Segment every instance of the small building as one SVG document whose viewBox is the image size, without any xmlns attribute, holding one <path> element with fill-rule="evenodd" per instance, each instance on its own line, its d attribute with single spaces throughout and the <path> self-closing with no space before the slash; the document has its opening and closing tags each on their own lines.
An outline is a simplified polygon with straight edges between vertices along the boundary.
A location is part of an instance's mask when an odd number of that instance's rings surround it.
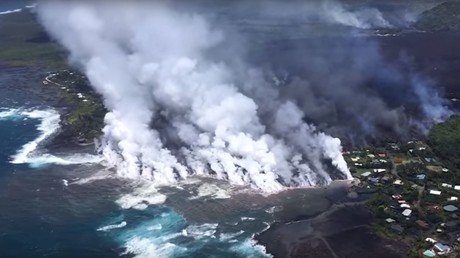
<svg viewBox="0 0 460 258">
<path fill-rule="evenodd" d="M 436 243 L 433 247 L 434 250 L 439 254 L 446 254 L 450 252 L 451 250 L 452 249 L 448 246 L 441 243 Z"/>
<path fill-rule="evenodd" d="M 455 190 L 460 190 L 460 185 L 457 185 L 455 186 L 454 187 Z"/>
<path fill-rule="evenodd" d="M 444 187 L 448 188 L 452 188 L 452 185 L 450 184 L 444 183 L 443 182 L 441 186 Z"/>
<path fill-rule="evenodd" d="M 362 175 L 360 176 L 367 177 L 372 174 L 370 173 L 372 172 L 367 171 L 369 172 L 365 172 L 361 174 Z"/>
<path fill-rule="evenodd" d="M 437 241 L 435 239 L 431 238 L 429 238 L 429 237 L 425 239 L 425 241 L 433 244 L 437 243 Z"/>
<path fill-rule="evenodd" d="M 441 195 L 441 191 L 435 190 L 430 190 L 429 193 L 433 195 Z"/>
<path fill-rule="evenodd" d="M 402 215 L 407 217 L 411 215 L 412 211 L 413 210 L 407 209 L 405 209 L 402 213 Z"/>
<path fill-rule="evenodd" d="M 458 197 L 452 196 L 446 200 L 450 201 L 458 201 Z"/>
<path fill-rule="evenodd" d="M 370 158 L 375 158 L 375 155 L 373 154 L 368 154 L 367 156 Z"/>
<path fill-rule="evenodd" d="M 402 199 L 402 196 L 399 194 L 395 195 L 392 195 L 392 198 L 396 200 L 398 200 Z"/>
<path fill-rule="evenodd" d="M 429 250 L 425 250 L 423 253 L 424 256 L 427 257 L 435 257 L 436 255 L 433 251 L 428 249 Z"/>
<path fill-rule="evenodd" d="M 395 220 L 391 218 L 387 218 L 386 221 L 387 223 L 391 223 L 395 222 Z"/>
<path fill-rule="evenodd" d="M 374 173 L 375 172 L 379 173 L 386 172 L 386 169 L 374 169 Z"/>
<path fill-rule="evenodd" d="M 386 153 L 380 153 L 379 152 L 378 157 L 383 158 L 387 157 L 386 156 Z"/>
<path fill-rule="evenodd" d="M 421 220 L 418 220 L 414 222 L 422 229 L 425 230 L 429 229 L 429 224 L 425 221 Z"/>
<path fill-rule="evenodd" d="M 443 207 L 444 210 L 448 212 L 453 212 L 458 210 L 458 208 L 456 206 L 452 205 L 447 205 Z"/>
<path fill-rule="evenodd" d="M 361 157 L 353 157 L 350 159 L 354 162 L 358 161 L 360 158 Z"/>
<path fill-rule="evenodd" d="M 403 233 L 404 229 L 401 225 L 397 224 L 392 224 L 390 228 L 394 231 L 399 234 Z"/>
<path fill-rule="evenodd" d="M 392 183 L 395 185 L 403 185 L 404 183 L 399 179 L 396 180 Z"/>
<path fill-rule="evenodd" d="M 375 184 L 379 183 L 380 179 L 377 177 L 372 177 L 368 179 L 370 182 Z"/>
<path fill-rule="evenodd" d="M 444 172 L 447 172 L 450 171 L 446 168 L 442 168 L 443 173 Z"/>
<path fill-rule="evenodd" d="M 418 174 L 417 176 L 416 174 L 416 179 L 421 180 L 425 180 L 426 176 L 425 174 Z"/>
<path fill-rule="evenodd" d="M 405 208 L 409 209 L 410 207 L 410 205 L 406 203 L 402 203 L 400 206 L 401 208 Z"/>
</svg>

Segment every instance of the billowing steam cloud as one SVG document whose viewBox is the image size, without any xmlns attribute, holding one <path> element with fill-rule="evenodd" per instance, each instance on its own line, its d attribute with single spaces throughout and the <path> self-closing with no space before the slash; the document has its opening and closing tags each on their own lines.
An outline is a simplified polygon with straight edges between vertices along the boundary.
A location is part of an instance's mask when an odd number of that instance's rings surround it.
<svg viewBox="0 0 460 258">
<path fill-rule="evenodd" d="M 158 3 L 86 2 L 63 2 L 51 1 L 42 4 L 37 8 L 42 21 L 51 34 L 70 50 L 72 60 L 81 66 L 98 92 L 102 93 L 106 105 L 110 111 L 105 118 L 103 153 L 110 164 L 116 167 L 123 176 L 149 178 L 160 184 L 172 183 L 191 174 L 208 175 L 227 180 L 234 184 L 247 184 L 265 191 L 274 191 L 286 186 L 313 185 L 327 183 L 332 180 L 328 172 L 333 166 L 339 173 L 338 178 L 352 178 L 342 157 L 340 140 L 319 132 L 312 126 L 302 122 L 303 112 L 292 102 L 273 99 L 275 106 L 271 124 L 264 124 L 259 120 L 257 103 L 250 97 L 244 94 L 234 82 L 235 74 L 227 63 L 207 57 L 207 52 L 225 40 L 225 35 L 211 27 L 202 16 L 179 12 L 167 5 Z M 262 80 L 247 83 L 260 83 L 250 87 L 264 87 L 267 83 Z"/>
<path fill-rule="evenodd" d="M 180 6 L 171 2 L 113 1 L 44 1 L 37 8 L 41 21 L 52 35 L 70 51 L 72 61 L 84 71 L 97 91 L 103 95 L 105 104 L 110 111 L 105 118 L 104 138 L 101 150 L 108 163 L 124 176 L 148 178 L 159 184 L 169 184 L 192 175 L 204 175 L 226 180 L 236 185 L 249 185 L 267 192 L 279 190 L 286 186 L 303 186 L 325 184 L 336 178 L 352 178 L 341 153 L 341 142 L 305 122 L 305 118 L 315 122 L 321 128 L 337 135 L 355 130 L 372 136 L 381 126 L 403 134 L 410 124 L 419 124 L 406 115 L 401 99 L 390 103 L 385 96 L 393 82 L 415 85 L 407 88 L 402 96 L 413 95 L 413 101 L 429 119 L 442 119 L 446 113 L 441 101 L 419 76 L 406 76 L 395 66 L 386 64 L 379 54 L 378 48 L 367 42 L 364 54 L 338 48 L 337 52 L 311 50 L 305 53 L 293 52 L 297 56 L 283 55 L 283 51 L 268 49 L 264 46 L 243 43 L 245 36 L 229 33 L 234 29 L 211 27 L 210 17 L 187 1 Z M 252 8 L 248 4 L 262 4 L 256 1 L 243 5 L 236 1 L 232 5 L 233 10 L 272 17 L 303 15 L 309 19 L 359 28 L 390 27 L 390 23 L 375 9 L 346 10 L 342 5 L 332 2 L 320 2 L 298 8 L 289 5 L 267 4 Z M 383 78 L 384 83 L 365 88 L 366 82 L 372 83 Z M 278 12 L 270 11 L 275 6 Z"/>
</svg>

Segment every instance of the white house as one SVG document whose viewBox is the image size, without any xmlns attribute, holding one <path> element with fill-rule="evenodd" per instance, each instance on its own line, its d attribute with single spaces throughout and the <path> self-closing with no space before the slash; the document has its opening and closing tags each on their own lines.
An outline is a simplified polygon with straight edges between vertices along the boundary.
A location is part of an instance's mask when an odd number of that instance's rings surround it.
<svg viewBox="0 0 460 258">
<path fill-rule="evenodd" d="M 402 212 L 402 216 L 403 215 L 407 217 L 411 215 L 412 211 L 413 210 L 407 209 L 406 209 Z"/>
<path fill-rule="evenodd" d="M 441 191 L 435 190 L 430 190 L 429 193 L 433 195 L 441 195 Z"/>
</svg>

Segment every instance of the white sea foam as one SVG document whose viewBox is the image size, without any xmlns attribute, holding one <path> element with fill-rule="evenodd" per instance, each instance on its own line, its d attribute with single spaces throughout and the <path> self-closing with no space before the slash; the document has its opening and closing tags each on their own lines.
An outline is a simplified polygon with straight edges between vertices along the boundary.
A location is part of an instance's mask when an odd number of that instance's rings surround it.
<svg viewBox="0 0 460 258">
<path fill-rule="evenodd" d="M 39 144 L 43 142 L 58 131 L 60 127 L 59 125 L 60 121 L 60 116 L 58 112 L 54 110 L 48 109 L 49 110 L 44 110 L 22 111 L 20 114 L 25 117 L 36 119 L 40 119 L 42 121 L 36 129 L 41 133 L 37 138 L 30 142 L 26 144 L 19 150 L 17 154 L 12 157 L 13 159 L 10 163 L 16 164 L 29 163 L 29 157 L 37 148 Z"/>
<path fill-rule="evenodd" d="M 11 163 L 16 164 L 23 164 L 28 163 L 32 167 L 39 167 L 46 164 L 69 165 L 77 164 L 98 163 L 103 162 L 103 157 L 98 155 L 84 154 L 76 154 L 59 157 L 51 154 L 39 154 L 37 153 L 39 146 L 45 142 L 54 135 L 60 131 L 60 115 L 56 110 L 50 109 L 39 110 L 23 109 L 8 109 L 0 112 L 0 120 L 7 119 L 28 118 L 33 119 L 37 119 L 41 121 L 37 128 L 39 132 L 39 136 L 30 142 L 23 145 L 17 153 L 10 158 L 12 158 Z"/>
<path fill-rule="evenodd" d="M 174 252 L 178 247 L 174 244 L 168 242 L 163 244 L 155 244 L 151 239 L 136 237 L 134 237 L 127 242 L 125 246 L 126 250 L 124 254 L 134 254 L 136 258 L 154 258 L 167 257 L 171 257 Z"/>
<path fill-rule="evenodd" d="M 0 15 L 2 15 L 14 13 L 20 12 L 23 10 L 20 8 L 18 9 L 9 10 L 1 12 L 0 11 Z"/>
<path fill-rule="evenodd" d="M 228 191 L 213 184 L 205 183 L 202 184 L 202 185 L 198 187 L 197 191 L 197 195 L 190 198 L 191 199 L 196 199 L 200 198 L 207 197 L 215 199 L 226 199 L 231 197 Z"/>
<path fill-rule="evenodd" d="M 204 223 L 206 224 L 196 225 L 192 225 L 188 226 L 182 234 L 188 236 L 193 237 L 196 239 L 200 239 L 208 237 L 214 237 L 215 232 L 216 234 L 216 229 L 218 225 L 217 223 Z"/>
<path fill-rule="evenodd" d="M 97 231 L 108 231 L 114 229 L 122 228 L 126 226 L 127 225 L 126 221 L 122 221 L 121 223 L 117 224 L 109 225 L 98 228 Z"/>
<path fill-rule="evenodd" d="M 245 232 L 242 230 L 239 231 L 234 233 L 222 233 L 219 235 L 219 239 L 222 241 L 228 241 L 234 238 L 243 234 Z"/>
<path fill-rule="evenodd" d="M 250 217 L 241 217 L 241 221 L 254 221 L 255 219 L 256 218 Z"/>
<path fill-rule="evenodd" d="M 244 257 L 273 257 L 273 256 L 269 254 L 268 255 L 264 246 L 258 244 L 255 240 L 251 239 L 247 239 L 241 242 L 240 242 L 236 245 L 231 247 L 230 249 L 240 254 Z"/>
<path fill-rule="evenodd" d="M 28 162 L 32 168 L 40 167 L 47 164 L 65 165 L 86 164 L 93 164 L 102 162 L 103 158 L 101 156 L 88 154 L 76 154 L 65 156 L 60 157 L 49 154 L 42 154 L 41 156 L 31 157 L 27 159 L 27 164 Z"/>
<path fill-rule="evenodd" d="M 153 183 L 147 183 L 142 186 L 135 189 L 132 193 L 126 194 L 120 197 L 116 202 L 121 208 L 125 209 L 129 209 L 131 208 L 141 210 L 146 209 L 150 205 L 156 205 L 164 203 L 166 199 L 166 196 L 158 192 Z"/>
<path fill-rule="evenodd" d="M 162 229 L 162 225 L 160 224 L 156 224 L 152 226 L 150 226 L 146 229 L 148 230 L 153 231 L 161 230 Z"/>
</svg>

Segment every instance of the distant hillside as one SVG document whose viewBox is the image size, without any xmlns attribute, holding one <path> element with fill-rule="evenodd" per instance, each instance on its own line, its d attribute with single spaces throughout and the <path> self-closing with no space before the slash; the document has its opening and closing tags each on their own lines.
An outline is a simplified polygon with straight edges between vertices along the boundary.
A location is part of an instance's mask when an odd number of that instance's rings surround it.
<svg viewBox="0 0 460 258">
<path fill-rule="evenodd" d="M 455 2 L 446 2 L 436 6 L 435 7 L 420 14 L 417 21 L 414 25 L 414 27 L 421 30 L 430 31 L 453 30 L 460 30 L 460 2 L 456 1 Z"/>
<path fill-rule="evenodd" d="M 453 163 L 457 168 L 460 168 L 460 116 L 456 115 L 451 117 L 445 122 L 434 126 L 429 135 L 429 143 L 434 152 L 444 159 L 449 161 Z"/>
</svg>

